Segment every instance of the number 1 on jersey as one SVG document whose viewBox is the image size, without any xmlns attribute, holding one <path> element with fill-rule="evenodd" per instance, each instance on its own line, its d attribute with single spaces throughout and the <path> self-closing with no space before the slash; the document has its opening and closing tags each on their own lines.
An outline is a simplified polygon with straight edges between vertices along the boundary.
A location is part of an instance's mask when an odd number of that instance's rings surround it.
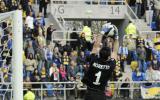
<svg viewBox="0 0 160 100">
<path fill-rule="evenodd" d="M 99 72 L 95 74 L 96 78 L 96 81 L 92 83 L 95 85 L 100 85 L 100 81 L 99 83 L 101 75 L 101 71 L 99 71 Z"/>
</svg>

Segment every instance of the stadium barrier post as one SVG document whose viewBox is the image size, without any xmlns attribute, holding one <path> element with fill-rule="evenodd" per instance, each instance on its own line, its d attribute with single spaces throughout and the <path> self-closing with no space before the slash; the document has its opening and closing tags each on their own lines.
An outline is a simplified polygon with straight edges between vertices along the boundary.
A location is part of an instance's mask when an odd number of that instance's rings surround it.
<svg viewBox="0 0 160 100">
<path fill-rule="evenodd" d="M 130 94 L 130 98 L 133 99 L 133 95 L 134 89 L 133 90 L 134 86 L 134 83 L 132 81 L 130 88 L 131 86 L 130 91 L 131 89 Z"/>
<path fill-rule="evenodd" d="M 66 100 L 66 84 L 64 84 L 64 100 Z"/>
<path fill-rule="evenodd" d="M 43 85 L 41 83 L 41 100 L 43 100 Z"/>
</svg>

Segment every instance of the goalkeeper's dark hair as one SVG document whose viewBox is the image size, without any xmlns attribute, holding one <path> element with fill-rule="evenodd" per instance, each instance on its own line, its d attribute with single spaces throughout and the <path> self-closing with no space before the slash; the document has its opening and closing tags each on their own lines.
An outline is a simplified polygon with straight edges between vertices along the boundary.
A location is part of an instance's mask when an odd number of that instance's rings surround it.
<svg viewBox="0 0 160 100">
<path fill-rule="evenodd" d="M 104 60 L 108 60 L 108 59 L 111 55 L 111 49 L 108 47 L 102 47 L 99 53 L 100 59 Z"/>
</svg>

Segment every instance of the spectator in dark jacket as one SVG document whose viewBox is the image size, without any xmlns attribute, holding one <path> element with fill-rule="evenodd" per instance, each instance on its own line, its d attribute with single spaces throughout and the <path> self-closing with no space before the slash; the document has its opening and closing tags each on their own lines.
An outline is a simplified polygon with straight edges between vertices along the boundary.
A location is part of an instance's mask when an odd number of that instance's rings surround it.
<svg viewBox="0 0 160 100">
<path fill-rule="evenodd" d="M 27 14 L 29 12 L 28 5 L 29 7 L 28 3 L 29 5 L 29 0 L 20 0 L 20 4 L 22 5 L 23 12 L 24 10 Z"/>
<path fill-rule="evenodd" d="M 44 17 L 46 17 L 47 13 L 47 8 L 48 0 L 40 0 L 39 11 L 40 12 L 42 12 L 43 8 L 44 10 Z"/>
<path fill-rule="evenodd" d="M 49 45 L 52 40 L 52 35 L 53 31 L 57 30 L 53 28 L 53 24 L 49 24 L 51 25 L 47 28 L 47 36 L 46 34 L 47 45 Z"/>
<path fill-rule="evenodd" d="M 70 44 L 73 50 L 77 50 L 75 49 L 79 46 L 78 41 L 79 36 L 78 35 L 76 32 L 74 32 L 70 34 L 70 38 L 73 39 L 77 39 L 75 41 L 71 41 Z M 73 29 L 73 31 L 76 31 L 76 29 Z"/>
<path fill-rule="evenodd" d="M 69 56 L 72 50 L 70 45 L 68 41 L 66 44 L 66 45 L 63 46 L 63 51 L 67 51 L 67 52 Z"/>
<path fill-rule="evenodd" d="M 87 42 L 85 38 L 85 33 L 81 33 L 79 40 L 80 44 L 80 50 L 85 51 L 87 47 Z"/>
<path fill-rule="evenodd" d="M 84 65 L 86 62 L 86 57 L 83 51 L 81 51 L 80 54 L 80 56 L 78 56 L 77 61 L 78 65 Z"/>
<path fill-rule="evenodd" d="M 45 53 L 44 49 L 40 44 L 39 46 L 36 50 L 36 55 L 38 62 L 38 71 L 41 72 L 41 70 L 44 65 L 45 57 Z"/>
<path fill-rule="evenodd" d="M 37 69 L 34 69 L 34 71 L 32 75 L 31 76 L 31 81 L 34 82 L 40 82 L 40 74 L 39 74 Z M 32 87 L 35 88 L 40 88 L 40 84 L 33 84 Z"/>
</svg>

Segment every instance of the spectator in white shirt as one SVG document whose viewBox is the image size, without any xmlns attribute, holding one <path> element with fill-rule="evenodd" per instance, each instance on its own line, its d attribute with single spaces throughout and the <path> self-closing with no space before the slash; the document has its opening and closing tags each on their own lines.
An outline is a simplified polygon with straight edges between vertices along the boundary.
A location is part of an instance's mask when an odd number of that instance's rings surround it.
<svg viewBox="0 0 160 100">
<path fill-rule="evenodd" d="M 26 21 L 25 22 L 32 31 L 34 28 L 34 18 L 32 16 L 32 12 L 30 12 L 30 14 L 26 17 Z"/>
<path fill-rule="evenodd" d="M 58 82 L 59 80 L 59 69 L 58 69 L 56 64 L 54 63 L 53 63 L 49 70 L 50 81 L 53 82 Z"/>
<path fill-rule="evenodd" d="M 160 80 L 160 76 L 159 78 L 160 74 L 160 71 L 156 70 L 153 69 L 152 66 L 153 68 L 152 64 L 151 64 L 146 72 L 146 80 L 149 81 L 156 81 Z"/>
</svg>

